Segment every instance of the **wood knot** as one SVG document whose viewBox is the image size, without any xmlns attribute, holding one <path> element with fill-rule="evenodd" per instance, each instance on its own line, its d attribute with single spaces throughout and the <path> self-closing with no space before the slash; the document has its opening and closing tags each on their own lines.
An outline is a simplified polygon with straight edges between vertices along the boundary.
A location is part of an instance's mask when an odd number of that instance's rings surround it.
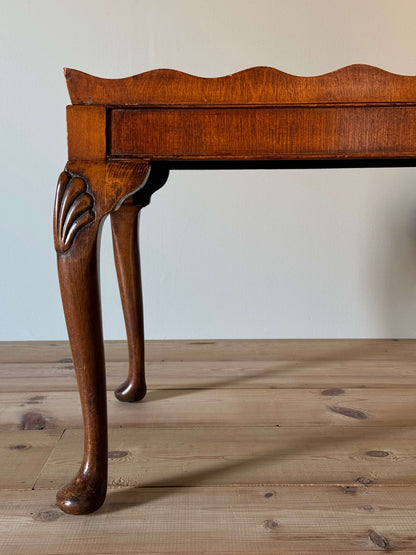
<svg viewBox="0 0 416 555">
<path fill-rule="evenodd" d="M 380 457 L 385 457 L 389 456 L 389 452 L 381 450 L 372 450 L 367 452 L 366 451 L 366 455 L 372 457 L 377 457 L 382 458 Z"/>
<path fill-rule="evenodd" d="M 356 494 L 358 490 L 358 486 L 353 486 L 350 485 L 346 486 L 340 486 L 341 491 L 343 491 L 343 493 L 350 494 Z"/>
<path fill-rule="evenodd" d="M 128 479 L 127 479 L 120 477 L 119 478 L 115 478 L 111 479 L 109 485 L 113 487 L 127 487 L 131 485 Z"/>
<path fill-rule="evenodd" d="M 275 530 L 277 527 L 278 529 L 279 524 L 277 521 L 273 520 L 266 520 L 265 519 L 264 524 L 265 529 L 270 530 Z"/>
<path fill-rule="evenodd" d="M 369 418 L 367 412 L 362 410 L 345 407 L 342 407 L 334 405 L 332 406 L 328 406 L 328 407 L 332 412 L 343 415 L 344 416 L 356 419 L 360 419 L 360 420 Z"/>
<path fill-rule="evenodd" d="M 22 429 L 27 430 L 41 430 L 47 428 L 47 423 L 45 419 L 42 414 L 33 412 L 28 412 L 23 415 L 22 422 Z"/>
<path fill-rule="evenodd" d="M 374 483 L 372 482 L 374 481 L 367 477 L 358 477 L 355 481 L 358 483 L 365 485 L 368 485 Z"/>
<path fill-rule="evenodd" d="M 338 388 L 332 388 L 321 391 L 323 392 L 320 393 L 325 396 L 335 396 L 344 394 L 346 392 L 342 389 Z"/>
<path fill-rule="evenodd" d="M 29 444 L 19 444 L 15 445 L 11 445 L 9 448 L 12 450 L 26 450 L 31 448 L 32 446 Z"/>
<path fill-rule="evenodd" d="M 267 498 L 273 497 L 274 494 L 272 492 L 268 492 L 266 493 L 265 493 L 264 497 Z"/>
<path fill-rule="evenodd" d="M 26 402 L 26 404 L 40 404 L 40 403 L 44 398 L 45 400 L 45 396 L 38 395 L 30 398 Z"/>
<path fill-rule="evenodd" d="M 128 455 L 128 451 L 121 451 L 114 450 L 116 451 L 109 451 L 108 455 L 108 459 L 113 460 L 119 460 L 127 456 Z"/>
<path fill-rule="evenodd" d="M 37 521 L 49 522 L 52 521 L 59 519 L 63 514 L 60 510 L 56 509 L 50 509 L 46 510 L 40 511 L 35 515 L 34 514 L 33 519 Z"/>
<path fill-rule="evenodd" d="M 373 530 L 369 530 L 369 538 L 374 545 L 384 550 L 389 550 L 393 547 L 389 539 Z"/>
</svg>

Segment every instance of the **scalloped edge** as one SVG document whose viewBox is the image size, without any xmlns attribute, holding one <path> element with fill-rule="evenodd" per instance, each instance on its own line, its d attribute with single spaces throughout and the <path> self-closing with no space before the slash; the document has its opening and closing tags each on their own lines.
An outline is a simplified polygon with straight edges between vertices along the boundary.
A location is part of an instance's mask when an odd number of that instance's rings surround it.
<svg viewBox="0 0 416 555">
<path fill-rule="evenodd" d="M 334 103 L 391 102 L 403 103 L 416 102 L 416 76 L 396 74 L 374 66 L 362 64 L 354 64 L 323 74 L 312 76 L 299 76 L 290 74 L 268 66 L 257 66 L 219 77 L 202 77 L 171 69 L 155 69 L 127 77 L 114 79 L 97 77 L 81 71 L 69 68 L 63 68 L 72 104 L 139 105 L 250 105 Z"/>
<path fill-rule="evenodd" d="M 255 71 L 260 69 L 291 77 L 303 79 L 311 79 L 324 77 L 354 68 L 367 69 L 370 71 L 375 71 L 397 77 L 416 77 L 412 75 L 403 75 L 368 64 L 350 64 L 352 65 L 343 66 L 334 70 L 320 74 L 312 75 L 304 75 L 292 74 L 278 69 L 271 66 L 254 66 L 237 71 L 232 73 L 214 77 L 207 77 L 193 74 L 179 70 L 168 68 L 160 68 L 147 71 L 120 78 L 106 78 L 90 74 L 76 69 L 64 67 L 63 69 L 65 77 L 71 72 L 83 75 L 93 79 L 97 79 L 105 81 L 123 81 L 152 74 L 159 72 L 164 72 L 204 80 L 216 80 L 235 77 L 234 76 Z"/>
</svg>

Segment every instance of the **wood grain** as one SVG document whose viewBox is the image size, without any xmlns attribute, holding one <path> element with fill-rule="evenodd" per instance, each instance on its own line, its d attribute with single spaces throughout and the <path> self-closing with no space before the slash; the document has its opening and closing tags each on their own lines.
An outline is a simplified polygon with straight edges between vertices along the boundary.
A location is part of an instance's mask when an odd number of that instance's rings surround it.
<svg viewBox="0 0 416 555">
<path fill-rule="evenodd" d="M 0 433 L 0 495 L 0 554 L 41 554 L 186 553 L 244 554 L 263 553 L 362 553 L 373 551 L 416 553 L 416 514 L 414 401 L 414 341 L 288 341 L 280 342 L 239 341 L 211 343 L 200 341 L 150 343 L 149 380 L 157 379 L 161 388 L 170 373 L 170 383 L 189 381 L 194 389 L 151 390 L 148 404 L 128 405 L 117 402 L 109 391 L 110 404 L 109 456 L 109 492 L 103 507 L 91 517 L 72 517 L 57 509 L 54 491 L 75 473 L 82 457 L 81 411 L 74 381 L 70 387 L 71 361 L 54 362 L 57 353 L 64 358 L 68 348 L 65 342 L 0 344 L 0 414 L 4 421 L 15 411 L 8 424 L 15 427 L 23 413 L 27 426 L 51 425 L 53 429 L 4 431 Z M 109 343 L 108 384 L 117 383 L 127 367 L 128 357 L 125 342 Z M 362 419 L 326 410 L 327 405 L 367 411 L 370 418 Z M 279 428 L 270 419 L 267 425 L 254 426 L 248 421 L 259 413 L 271 417 L 278 411 L 282 419 Z M 219 418 L 208 420 L 235 398 L 224 422 Z M 256 385 L 251 391 L 239 380 L 243 374 Z M 32 388 L 38 379 L 49 386 L 44 392 Z M 290 387 L 290 372 L 282 381 L 282 372 L 288 369 L 296 374 Z M 313 388 L 304 386 L 318 372 Z M 71 389 L 61 392 L 61 378 Z M 55 425 L 65 419 L 65 433 Z M 162 416 L 171 420 L 155 426 Z M 360 387 L 361 376 L 369 387 Z M 31 448 L 9 448 L 31 444 Z M 9 392 L 2 387 L 7 380 Z M 372 425 L 375 417 L 381 425 Z M 26 390 L 20 386 L 27 380 Z"/>
<path fill-rule="evenodd" d="M 74 518 L 56 510 L 53 491 L 4 492 L 0 498 L 0 548 L 3 553 L 24 554 L 68 554 L 160 553 L 200 555 L 204 553 L 224 554 L 309 553 L 361 553 L 379 550 L 414 553 L 416 549 L 415 527 L 416 487 L 371 487 L 361 486 L 349 492 L 337 486 L 295 487 L 236 487 L 222 488 L 132 488 L 110 491 L 105 504 L 93 517 Z"/>
<path fill-rule="evenodd" d="M 344 389 L 340 395 L 337 387 L 331 395 L 316 389 L 252 389 L 150 390 L 144 401 L 138 405 L 122 404 L 114 398 L 111 392 L 107 392 L 107 400 L 110 426 L 140 426 L 153 428 L 162 427 L 173 428 L 178 427 L 277 426 L 314 426 L 325 425 L 363 427 L 386 426 L 414 426 L 416 422 L 415 407 L 416 389 L 398 387 L 393 389 L 378 388 L 374 389 L 358 388 Z M 0 393 L 0 429 L 22 430 L 24 421 L 41 419 L 41 427 L 47 429 L 73 427 L 82 427 L 82 421 L 78 393 L 74 391 L 58 392 L 46 392 L 34 407 L 30 402 L 31 394 L 17 393 Z"/>
<path fill-rule="evenodd" d="M 63 433 L 63 429 L 56 429 L 52 430 L 8 432 L 0 431 L 0 490 L 31 490 L 34 486 L 39 474 L 51 453 L 52 449 L 56 445 Z"/>
<path fill-rule="evenodd" d="M 204 78 L 169 69 L 154 70 L 122 79 L 106 79 L 92 76 L 77 70 L 65 68 L 65 77 L 72 104 L 139 105 L 190 105 L 281 104 L 375 102 L 416 102 L 416 78 L 412 76 L 396 75 L 378 68 L 362 64 L 355 64 L 320 76 L 304 77 L 291 75 L 270 67 L 256 67 L 222 77 L 212 78 Z"/>
<path fill-rule="evenodd" d="M 378 361 L 385 363 L 392 361 L 404 361 L 410 365 L 415 358 L 416 348 L 416 339 L 245 339 L 239 340 L 195 339 L 193 340 L 146 340 L 146 362 L 174 361 L 178 362 L 195 361 L 298 361 L 314 361 L 346 363 L 351 360 Z M 0 363 L 21 363 L 71 363 L 71 354 L 69 341 L 53 341 L 0 342 Z M 106 362 L 128 361 L 127 343 L 123 340 L 117 341 L 105 341 Z"/>
<path fill-rule="evenodd" d="M 68 151 L 68 160 L 95 160 L 93 161 L 105 160 L 106 156 L 106 110 L 104 106 L 91 106 L 87 108 L 82 106 L 67 106 Z"/>
<path fill-rule="evenodd" d="M 297 485 L 336 484 L 351 488 L 352 493 L 359 484 L 390 485 L 412 484 L 415 480 L 414 463 L 416 456 L 416 433 L 413 428 L 383 427 L 362 428 L 325 426 L 271 427 L 224 427 L 167 429 L 161 428 L 138 428 L 109 429 L 109 487 L 149 487 L 259 485 Z M 67 430 L 51 454 L 36 483 L 36 488 L 56 489 L 69 478 L 78 467 L 82 451 L 82 430 Z"/>
<path fill-rule="evenodd" d="M 399 360 L 386 361 L 376 360 L 317 360 L 305 361 L 264 361 L 260 360 L 234 361 L 148 361 L 146 365 L 148 373 L 148 381 L 150 389 L 168 390 L 183 389 L 219 388 L 224 389 L 316 388 L 329 393 L 334 389 L 353 388 L 390 388 L 416 386 L 416 365 L 413 361 Z M 31 392 L 76 391 L 77 385 L 71 358 L 66 358 L 59 362 L 32 362 L 0 363 L 1 386 L 2 392 Z M 111 361 L 107 363 L 107 390 L 113 390 L 124 380 L 128 367 L 128 359 L 124 361 Z"/>
<path fill-rule="evenodd" d="M 220 159 L 239 160 L 353 158 L 416 158 L 416 106 L 377 107 L 371 106 L 349 107 L 315 107 L 244 109 L 235 108 L 177 109 L 172 108 L 138 109 L 111 109 L 111 141 L 109 154 L 115 156 L 130 156 L 168 160 Z"/>
</svg>

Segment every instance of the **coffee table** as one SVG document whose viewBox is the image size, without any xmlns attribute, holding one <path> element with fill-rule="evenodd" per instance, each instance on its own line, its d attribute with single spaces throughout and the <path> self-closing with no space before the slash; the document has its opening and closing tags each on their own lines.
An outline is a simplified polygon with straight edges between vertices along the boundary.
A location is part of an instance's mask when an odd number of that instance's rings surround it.
<svg viewBox="0 0 416 555">
<path fill-rule="evenodd" d="M 116 266 L 126 326 L 129 352 L 129 372 L 126 380 L 114 392 L 119 401 L 136 402 L 145 396 L 143 311 L 137 226 L 140 212 L 150 201 L 152 194 L 165 184 L 171 169 L 314 168 L 416 165 L 416 77 L 397 75 L 367 65 L 352 65 L 324 75 L 311 77 L 293 76 L 269 67 L 257 67 L 219 78 L 202 78 L 172 70 L 160 69 L 121 79 L 102 79 L 71 69 L 64 70 L 72 105 L 67 107 L 68 162 L 58 181 L 54 214 L 54 235 L 62 300 L 79 388 L 84 422 L 84 457 L 77 476 L 57 493 L 57 504 L 66 513 L 83 514 L 96 511 L 106 497 L 108 448 L 105 368 L 97 259 L 103 219 L 110 213 Z"/>
</svg>

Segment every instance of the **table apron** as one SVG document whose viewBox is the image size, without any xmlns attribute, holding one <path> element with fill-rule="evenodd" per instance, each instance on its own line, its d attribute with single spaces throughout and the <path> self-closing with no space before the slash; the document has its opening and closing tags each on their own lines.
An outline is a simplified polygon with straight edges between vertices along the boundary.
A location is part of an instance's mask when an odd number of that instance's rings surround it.
<svg viewBox="0 0 416 555">
<path fill-rule="evenodd" d="M 375 157 L 397 158 L 416 157 L 416 105 L 392 106 L 350 106 L 329 106 L 234 108 L 121 108 L 107 109 L 107 155 L 170 159 L 292 159 Z"/>
</svg>

